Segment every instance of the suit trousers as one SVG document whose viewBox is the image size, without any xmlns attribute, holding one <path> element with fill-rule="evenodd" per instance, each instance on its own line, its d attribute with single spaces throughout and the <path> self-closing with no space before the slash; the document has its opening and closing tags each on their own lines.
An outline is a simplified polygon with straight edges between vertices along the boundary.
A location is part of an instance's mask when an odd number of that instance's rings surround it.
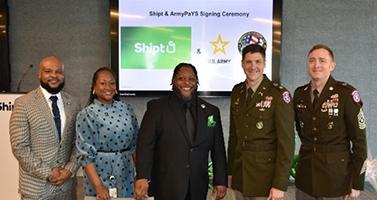
<svg viewBox="0 0 377 200">
<path fill-rule="evenodd" d="M 267 197 L 255 197 L 243 196 L 243 193 L 237 190 L 234 190 L 236 198 L 236 200 L 267 200 Z"/>
<path fill-rule="evenodd" d="M 40 197 L 35 198 L 33 197 L 29 197 L 21 196 L 21 200 L 76 200 L 77 198 L 76 193 L 71 192 L 67 192 L 65 193 L 57 193 L 53 195 Z"/>
<path fill-rule="evenodd" d="M 296 200 L 342 200 L 345 198 L 343 197 L 314 197 L 296 188 Z"/>
</svg>

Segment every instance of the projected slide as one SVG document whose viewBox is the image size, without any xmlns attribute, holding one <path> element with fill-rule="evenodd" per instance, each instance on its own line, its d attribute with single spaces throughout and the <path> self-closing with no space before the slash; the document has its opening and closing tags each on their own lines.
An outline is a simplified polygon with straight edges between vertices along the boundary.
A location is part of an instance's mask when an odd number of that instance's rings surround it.
<svg viewBox="0 0 377 200">
<path fill-rule="evenodd" d="M 152 0 L 119 0 L 119 90 L 124 91 L 171 91 L 171 80 L 174 67 L 181 62 L 191 63 L 197 68 L 199 77 L 199 91 L 231 91 L 232 87 L 246 78 L 241 67 L 241 56 L 240 52 L 244 46 L 253 43 L 257 43 L 266 48 L 266 56 L 267 64 L 265 72 L 271 79 L 272 36 L 273 0 L 245 0 L 241 1 L 233 0 Z"/>
</svg>

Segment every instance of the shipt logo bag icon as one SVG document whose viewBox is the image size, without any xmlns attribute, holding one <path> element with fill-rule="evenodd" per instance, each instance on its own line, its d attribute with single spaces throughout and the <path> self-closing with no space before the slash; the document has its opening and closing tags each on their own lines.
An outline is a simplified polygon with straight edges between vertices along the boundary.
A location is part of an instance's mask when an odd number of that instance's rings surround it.
<svg viewBox="0 0 377 200">
<path fill-rule="evenodd" d="M 178 62 L 191 62 L 191 27 L 121 27 L 121 69 L 173 69 Z"/>
</svg>

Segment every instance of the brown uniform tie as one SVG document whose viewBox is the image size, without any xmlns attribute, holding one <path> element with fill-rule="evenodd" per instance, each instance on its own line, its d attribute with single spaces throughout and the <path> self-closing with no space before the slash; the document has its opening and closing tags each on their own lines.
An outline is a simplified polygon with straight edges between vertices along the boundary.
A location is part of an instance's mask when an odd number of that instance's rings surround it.
<svg viewBox="0 0 377 200">
<path fill-rule="evenodd" d="M 318 100 L 318 94 L 319 94 L 318 90 L 315 89 L 313 92 L 314 97 L 313 100 L 312 105 L 313 109 L 316 104 Z"/>
<path fill-rule="evenodd" d="M 247 106 L 250 104 L 253 94 L 253 90 L 250 88 L 248 88 L 247 93 L 247 98 L 246 102 Z"/>
</svg>

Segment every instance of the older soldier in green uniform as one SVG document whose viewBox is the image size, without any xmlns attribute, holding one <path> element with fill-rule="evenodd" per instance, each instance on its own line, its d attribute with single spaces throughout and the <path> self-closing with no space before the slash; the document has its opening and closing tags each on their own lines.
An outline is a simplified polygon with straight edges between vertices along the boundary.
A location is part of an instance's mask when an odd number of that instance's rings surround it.
<svg viewBox="0 0 377 200">
<path fill-rule="evenodd" d="M 309 52 L 308 59 L 308 71 L 311 78 L 310 83 L 296 89 L 294 96 L 294 101 L 296 117 L 296 128 L 302 143 L 300 150 L 296 178 L 296 198 L 304 200 L 319 199 L 351 199 L 356 198 L 364 187 L 365 170 L 366 170 L 365 162 L 367 157 L 366 128 L 364 116 L 362 108 L 362 102 L 357 90 L 353 87 L 343 82 L 336 81 L 331 74 L 335 67 L 334 57 L 331 49 L 323 44 L 313 46 Z"/>
<path fill-rule="evenodd" d="M 242 67 L 246 76 L 246 80 L 236 85 L 232 90 L 230 110 L 230 131 L 228 149 L 228 175 L 229 186 L 235 190 L 237 199 L 250 200 L 261 199 L 276 200 L 284 198 L 284 193 L 287 189 L 294 151 L 294 111 L 289 92 L 283 87 L 271 82 L 263 73 L 265 66 L 265 51 L 260 45 L 252 44 L 244 48 L 242 52 Z"/>
</svg>

